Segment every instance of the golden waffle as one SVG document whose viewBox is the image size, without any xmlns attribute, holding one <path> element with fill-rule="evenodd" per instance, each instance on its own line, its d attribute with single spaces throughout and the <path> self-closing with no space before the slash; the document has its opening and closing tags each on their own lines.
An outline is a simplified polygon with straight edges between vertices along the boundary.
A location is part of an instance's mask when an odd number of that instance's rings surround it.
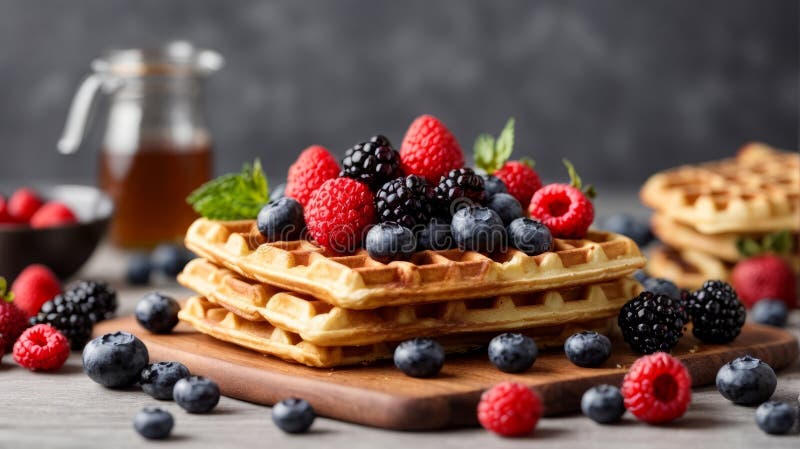
<svg viewBox="0 0 800 449">
<path fill-rule="evenodd" d="M 651 176 L 643 186 L 640 192 L 641 199 L 647 205 L 680 222 L 692 226 L 704 234 L 769 232 L 785 230 L 800 230 L 800 154 L 778 151 L 759 143 L 750 143 L 740 150 L 737 157 L 698 165 L 677 167 Z"/>
<path fill-rule="evenodd" d="M 391 358 L 395 344 L 391 343 L 357 346 L 322 347 L 305 341 L 296 334 L 282 330 L 262 321 L 258 322 L 248 321 L 202 297 L 194 297 L 189 299 L 180 312 L 179 317 L 198 331 L 224 341 L 254 350 L 260 353 L 315 367 L 329 367 L 369 363 L 378 360 Z M 577 323 L 535 329 L 524 333 L 534 338 L 539 347 L 552 347 L 561 345 L 567 337 L 581 330 L 591 330 L 608 334 L 613 327 L 614 319 L 603 318 Z M 486 345 L 496 334 L 466 334 L 438 339 L 448 353 L 466 352 Z"/>
<path fill-rule="evenodd" d="M 678 250 L 662 245 L 654 248 L 650 251 L 647 269 L 649 275 L 669 279 L 676 283 L 680 288 L 695 289 L 701 287 L 706 280 L 728 280 L 732 266 L 723 262 L 703 252 L 692 250 Z"/>
<path fill-rule="evenodd" d="M 622 305 L 641 291 L 640 284 L 628 278 L 586 286 L 568 287 L 551 291 L 463 301 L 451 301 L 434 304 L 393 306 L 370 310 L 350 310 L 336 307 L 321 301 L 243 278 L 202 258 L 189 263 L 178 277 L 179 283 L 248 321 L 267 321 L 273 325 L 299 335 L 305 341 L 322 346 L 366 345 L 389 341 L 398 341 L 410 338 L 481 332 L 493 332 L 550 326 L 616 316 Z"/>
<path fill-rule="evenodd" d="M 396 261 L 386 264 L 371 259 L 363 249 L 353 255 L 337 256 L 306 240 L 266 243 L 256 229 L 254 221 L 220 222 L 200 218 L 187 231 L 186 246 L 197 254 L 249 278 L 312 296 L 339 307 L 350 309 L 368 309 L 393 305 L 414 304 L 539 291 L 616 279 L 644 266 L 645 260 L 635 243 L 627 237 L 607 232 L 590 231 L 585 240 L 554 240 L 554 251 L 531 257 L 513 249 L 492 258 L 476 252 L 464 252 L 457 250 L 417 252 L 409 261 Z"/>
</svg>

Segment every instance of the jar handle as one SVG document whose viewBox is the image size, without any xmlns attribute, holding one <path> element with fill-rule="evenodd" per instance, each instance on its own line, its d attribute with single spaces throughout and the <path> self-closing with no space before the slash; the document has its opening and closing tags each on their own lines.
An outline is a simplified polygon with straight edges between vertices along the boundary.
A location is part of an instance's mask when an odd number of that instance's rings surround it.
<svg viewBox="0 0 800 449">
<path fill-rule="evenodd" d="M 63 154 L 72 154 L 78 150 L 85 136 L 98 92 L 102 89 L 106 93 L 110 93 L 117 89 L 122 82 L 103 73 L 95 73 L 87 77 L 81 84 L 72 101 L 63 133 L 57 144 L 58 151 Z"/>
</svg>

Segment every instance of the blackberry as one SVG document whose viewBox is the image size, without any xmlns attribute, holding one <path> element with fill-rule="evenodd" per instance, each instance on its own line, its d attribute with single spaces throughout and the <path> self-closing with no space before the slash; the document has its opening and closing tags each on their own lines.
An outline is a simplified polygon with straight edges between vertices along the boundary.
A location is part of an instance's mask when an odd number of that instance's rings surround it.
<svg viewBox="0 0 800 449">
<path fill-rule="evenodd" d="M 683 334 L 683 329 L 685 322 L 685 313 L 682 307 L 681 302 L 664 295 L 656 295 L 651 292 L 645 291 L 625 304 L 619 313 L 618 322 L 619 326 L 622 331 L 624 339 L 635 351 L 646 354 L 650 354 L 659 351 L 668 352 L 676 345 Z"/>
<path fill-rule="evenodd" d="M 47 324 L 52 326 L 59 330 L 70 342 L 71 349 L 76 350 L 82 349 L 90 339 L 94 322 L 89 317 L 82 309 L 80 305 L 68 299 L 65 293 L 64 295 L 58 295 L 51 300 L 44 303 L 40 309 L 39 313 L 30 319 L 30 325 L 43 324 Z"/>
<path fill-rule="evenodd" d="M 723 344 L 733 341 L 739 334 L 746 318 L 746 309 L 739 299 L 734 289 L 724 281 L 715 280 L 705 282 L 701 288 L 688 296 L 687 311 L 693 323 L 693 333 L 696 338 L 707 343 Z"/>
<path fill-rule="evenodd" d="M 339 177 L 348 177 L 366 183 L 373 191 L 388 181 L 397 177 L 399 173 L 400 157 L 387 138 L 381 135 L 375 135 L 368 141 L 357 144 L 346 151 L 342 164 L 343 169 Z"/>
<path fill-rule="evenodd" d="M 65 299 L 78 305 L 85 315 L 89 317 L 94 323 L 113 317 L 118 307 L 117 297 L 117 293 L 104 282 L 100 281 L 82 280 L 73 284 L 65 291 L 64 295 Z"/>
<path fill-rule="evenodd" d="M 435 189 L 435 194 L 437 205 L 439 212 L 448 216 L 452 215 L 461 207 L 472 205 L 480 205 L 485 203 L 487 199 L 487 195 L 485 190 L 484 179 L 470 168 L 452 169 L 448 174 L 442 177 Z"/>
<path fill-rule="evenodd" d="M 415 226 L 427 224 L 431 217 L 433 194 L 433 189 L 424 178 L 415 175 L 411 175 L 404 178 L 397 178 L 386 183 L 376 192 L 375 201 L 377 215 L 380 222 L 394 221 L 403 226 L 413 230 Z"/>
</svg>

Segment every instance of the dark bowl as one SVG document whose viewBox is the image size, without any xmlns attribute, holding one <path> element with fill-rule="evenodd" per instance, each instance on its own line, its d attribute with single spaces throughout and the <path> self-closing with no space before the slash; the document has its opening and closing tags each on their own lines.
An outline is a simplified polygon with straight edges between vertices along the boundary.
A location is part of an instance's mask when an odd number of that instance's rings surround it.
<svg viewBox="0 0 800 449">
<path fill-rule="evenodd" d="M 35 229 L 25 226 L 0 226 L 0 275 L 11 281 L 29 264 L 40 263 L 49 266 L 61 280 L 68 278 L 80 270 L 93 253 L 106 232 L 114 210 L 113 202 L 105 193 L 94 187 L 75 185 L 59 185 L 35 189 L 44 200 L 57 200 L 70 207 L 78 219 L 78 223 L 58 227 Z"/>
</svg>

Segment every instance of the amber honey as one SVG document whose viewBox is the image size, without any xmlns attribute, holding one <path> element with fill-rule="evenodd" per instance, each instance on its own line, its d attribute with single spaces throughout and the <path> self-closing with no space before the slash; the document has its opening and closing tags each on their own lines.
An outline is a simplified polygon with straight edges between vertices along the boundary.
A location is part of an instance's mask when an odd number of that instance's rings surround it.
<svg viewBox="0 0 800 449">
<path fill-rule="evenodd" d="M 140 146 L 136 152 L 132 154 L 103 150 L 100 155 L 99 180 L 101 188 L 114 199 L 116 207 L 115 215 L 111 225 L 110 236 L 114 243 L 124 248 L 149 248 L 166 241 L 180 241 L 189 225 L 196 218 L 196 214 L 186 202 L 186 197 L 195 189 L 210 179 L 212 168 L 211 148 L 207 146 L 180 148 L 164 143 L 152 143 Z"/>
</svg>

